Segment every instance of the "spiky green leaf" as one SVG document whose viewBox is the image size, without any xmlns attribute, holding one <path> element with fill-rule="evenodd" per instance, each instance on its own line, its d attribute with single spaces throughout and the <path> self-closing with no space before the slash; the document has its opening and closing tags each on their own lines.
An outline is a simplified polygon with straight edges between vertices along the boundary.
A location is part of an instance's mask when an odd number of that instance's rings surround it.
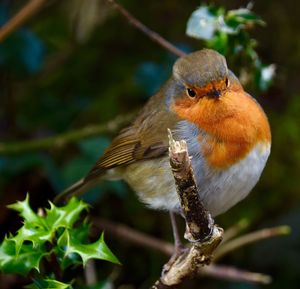
<svg viewBox="0 0 300 289">
<path fill-rule="evenodd" d="M 104 240 L 104 235 L 102 234 L 98 241 L 91 244 L 83 244 L 71 234 L 69 230 L 65 230 L 64 232 L 58 241 L 58 245 L 65 251 L 65 257 L 69 256 L 73 254 L 78 254 L 81 258 L 84 265 L 91 259 L 97 259 L 109 261 L 113 263 L 120 264 L 118 260 L 105 243 Z"/>
<path fill-rule="evenodd" d="M 188 21 L 187 25 L 186 34 L 192 37 L 205 40 L 211 40 L 218 34 L 238 34 L 241 30 L 247 26 L 252 25 L 265 25 L 261 18 L 248 8 L 242 8 L 225 12 L 225 10 L 221 8 L 217 8 L 211 5 L 202 5 L 192 13 Z"/>
<path fill-rule="evenodd" d="M 58 207 L 50 202 L 50 208 L 45 210 L 44 214 L 37 214 L 30 208 L 28 195 L 25 200 L 8 206 L 17 211 L 24 220 L 23 226 L 19 229 L 15 235 L 9 235 L 2 243 L 0 249 L 0 269 L 5 272 L 18 273 L 25 275 L 34 268 L 39 271 L 40 260 L 47 254 L 55 254 L 62 270 L 64 270 L 72 265 L 86 264 L 88 260 L 93 258 L 105 260 L 117 263 L 119 262 L 109 249 L 103 240 L 103 236 L 96 242 L 92 244 L 86 244 L 88 237 L 89 229 L 89 225 L 86 220 L 74 226 L 79 219 L 81 212 L 88 209 L 88 205 L 74 197 L 64 206 Z M 51 245 L 46 247 L 46 242 Z"/>
<path fill-rule="evenodd" d="M 42 247 L 34 248 L 32 244 L 23 244 L 17 255 L 16 248 L 16 243 L 12 240 L 8 238 L 5 238 L 0 247 L 0 268 L 2 272 L 9 273 L 17 273 L 22 275 L 26 275 L 33 269 L 39 270 L 39 265 L 42 258 L 46 255 L 46 250 Z"/>
<path fill-rule="evenodd" d="M 24 242 L 27 241 L 31 242 L 33 246 L 33 248 L 37 248 L 42 245 L 47 241 L 51 242 L 52 238 L 52 232 L 47 230 L 44 228 L 30 225 L 28 222 L 25 222 L 23 226 L 18 231 L 16 235 L 16 236 L 10 238 L 10 240 L 14 241 L 16 246 L 16 255 L 17 257 L 19 253 Z"/>
<path fill-rule="evenodd" d="M 72 289 L 73 287 L 69 284 L 63 283 L 53 279 L 35 279 L 32 284 L 29 285 L 24 288 L 31 289 Z"/>
<path fill-rule="evenodd" d="M 241 9 L 237 9 L 228 11 L 225 17 L 225 22 L 230 26 L 236 27 L 239 25 L 255 25 L 253 24 L 261 25 L 265 25 L 265 23 L 259 16 L 249 9 L 245 8 L 239 8 Z"/>
<path fill-rule="evenodd" d="M 62 227 L 71 228 L 78 219 L 78 218 L 82 211 L 88 209 L 88 204 L 84 203 L 84 202 L 73 197 L 66 205 L 62 207 L 58 207 L 54 205 L 54 204 L 50 202 L 50 209 L 46 209 L 46 213 L 47 213 L 45 220 L 48 227 L 49 228 L 53 228 L 51 229 L 55 230 L 60 227 Z"/>
<path fill-rule="evenodd" d="M 60 266 L 63 271 L 67 269 L 68 267 L 73 266 L 81 265 L 82 264 L 82 260 L 79 255 L 75 253 L 66 255 L 65 254 L 64 248 L 62 248 L 58 246 L 57 245 L 54 249 L 59 261 Z M 80 242 L 85 243 L 87 243 L 89 234 L 90 224 L 85 220 L 83 223 L 79 224 L 79 226 L 73 229 L 72 228 L 72 232 L 73 238 L 74 238 Z"/>
<path fill-rule="evenodd" d="M 7 207 L 11 209 L 16 210 L 23 219 L 24 217 L 24 222 L 26 222 L 26 221 L 32 224 L 32 225 L 43 226 L 43 222 L 42 222 L 40 217 L 31 209 L 29 202 L 29 196 L 27 193 L 25 200 L 23 201 L 17 201 L 16 203 L 8 205 Z"/>
<path fill-rule="evenodd" d="M 204 42 L 204 46 L 215 50 L 227 57 L 229 56 L 233 64 L 238 64 L 243 63 L 244 67 L 240 69 L 238 74 L 244 85 L 252 85 L 262 91 L 266 90 L 271 85 L 275 74 L 274 65 L 269 65 L 263 64 L 255 50 L 257 43 L 249 34 L 249 30 L 258 25 L 262 26 L 266 24 L 260 17 L 251 10 L 252 5 L 248 5 L 244 8 L 227 11 L 221 7 L 212 5 L 202 5 L 191 14 L 187 24 L 186 34 L 194 38 L 200 39 Z"/>
</svg>

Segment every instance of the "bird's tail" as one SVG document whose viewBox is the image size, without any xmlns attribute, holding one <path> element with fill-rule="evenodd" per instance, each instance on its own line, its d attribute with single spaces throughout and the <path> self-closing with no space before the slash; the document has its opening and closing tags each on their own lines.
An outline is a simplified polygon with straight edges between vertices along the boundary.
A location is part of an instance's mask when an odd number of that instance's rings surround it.
<svg viewBox="0 0 300 289">
<path fill-rule="evenodd" d="M 94 182 L 90 181 L 86 181 L 83 177 L 83 179 L 81 179 L 65 190 L 59 194 L 55 197 L 54 202 L 56 204 L 64 203 L 69 200 L 72 196 L 79 196 L 86 192 L 88 190 L 95 185 Z"/>
</svg>

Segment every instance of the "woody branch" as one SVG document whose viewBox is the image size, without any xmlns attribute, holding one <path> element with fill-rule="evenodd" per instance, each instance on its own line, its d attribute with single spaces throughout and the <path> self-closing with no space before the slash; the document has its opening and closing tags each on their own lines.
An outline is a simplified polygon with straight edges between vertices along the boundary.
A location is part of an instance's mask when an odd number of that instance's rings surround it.
<svg viewBox="0 0 300 289">
<path fill-rule="evenodd" d="M 9 35 L 19 27 L 25 23 L 28 19 L 38 12 L 47 1 L 45 0 L 32 0 L 27 3 L 24 6 L 18 13 L 0 28 L 0 42 L 4 41 Z"/>
<path fill-rule="evenodd" d="M 214 224 L 214 220 L 204 206 L 200 199 L 191 164 L 190 158 L 188 154 L 187 145 L 185 141 L 175 141 L 172 136 L 169 130 L 169 149 L 170 163 L 175 181 L 177 192 L 180 200 L 182 212 L 185 218 L 186 224 L 186 229 L 185 238 L 191 243 L 191 247 L 174 258 L 172 258 L 165 266 L 160 278 L 152 287 L 152 289 L 169 288 L 180 284 L 183 280 L 196 275 L 200 268 L 210 263 L 212 254 L 222 240 L 223 230 Z"/>
<path fill-rule="evenodd" d="M 128 20 L 128 22 L 132 24 L 135 28 L 139 30 L 147 36 L 153 41 L 157 43 L 161 46 L 175 55 L 179 57 L 183 56 L 186 54 L 181 50 L 179 49 L 156 32 L 152 30 L 145 25 L 135 17 L 126 9 L 116 1 L 114 0 L 107 0 L 116 10 Z"/>
<path fill-rule="evenodd" d="M 158 251 L 168 256 L 171 256 L 175 249 L 173 244 L 160 240 L 122 224 L 98 217 L 93 219 L 95 233 L 98 234 L 98 230 L 109 232 L 110 236 L 141 246 Z M 223 240 L 219 247 L 216 250 L 214 254 L 213 263 L 231 252 L 231 250 L 223 250 L 223 247 L 229 247 L 235 250 L 249 244 L 263 240 L 266 238 L 278 237 L 287 235 L 290 229 L 286 226 L 280 226 L 271 228 L 267 228 L 246 234 L 235 238 L 245 226 L 245 222 L 240 222 L 236 225 L 235 225 L 224 232 Z M 271 277 L 264 274 L 246 271 L 231 266 L 215 264 L 211 264 L 208 266 L 200 267 L 197 273 L 197 277 L 208 276 L 214 278 L 239 282 L 243 282 L 267 284 L 271 283 Z"/>
</svg>

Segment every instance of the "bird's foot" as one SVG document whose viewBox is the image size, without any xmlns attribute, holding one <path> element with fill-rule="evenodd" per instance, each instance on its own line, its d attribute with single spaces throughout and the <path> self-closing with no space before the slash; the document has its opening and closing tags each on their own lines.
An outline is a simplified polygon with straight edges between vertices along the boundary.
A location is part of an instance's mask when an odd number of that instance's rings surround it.
<svg viewBox="0 0 300 289">
<path fill-rule="evenodd" d="M 175 249 L 173 254 L 168 262 L 163 266 L 162 275 L 166 274 L 168 272 L 175 262 L 180 261 L 178 260 L 182 258 L 189 252 L 189 248 L 184 247 L 181 243 L 179 246 L 175 246 Z"/>
</svg>

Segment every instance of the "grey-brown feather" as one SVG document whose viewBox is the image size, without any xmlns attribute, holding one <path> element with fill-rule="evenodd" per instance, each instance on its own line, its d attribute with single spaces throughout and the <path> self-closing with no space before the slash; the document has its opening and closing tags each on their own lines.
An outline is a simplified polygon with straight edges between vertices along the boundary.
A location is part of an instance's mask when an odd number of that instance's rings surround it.
<svg viewBox="0 0 300 289">
<path fill-rule="evenodd" d="M 106 150 L 101 158 L 96 163 L 84 178 L 64 191 L 56 200 L 60 200 L 67 199 L 74 195 L 80 195 L 92 187 L 103 179 L 111 179 L 113 169 L 125 166 L 134 163 L 149 159 L 158 158 L 167 154 L 168 150 L 168 145 L 167 128 L 171 129 L 175 126 L 179 119 L 175 114 L 168 109 L 164 100 L 166 91 L 170 85 L 170 81 L 157 94 L 150 98 L 148 102 L 132 124 L 128 127 L 122 130 Z"/>
<path fill-rule="evenodd" d="M 166 156 L 168 149 L 168 144 L 167 129 L 175 129 L 176 125 L 180 120 L 177 115 L 170 110 L 170 107 L 175 98 L 184 97 L 186 88 L 185 85 L 206 85 L 209 81 L 223 79 L 228 72 L 225 58 L 216 52 L 211 50 L 204 49 L 190 54 L 177 60 L 173 68 L 173 75 L 160 90 L 157 94 L 150 98 L 148 102 L 132 124 L 128 127 L 123 129 L 92 168 L 86 177 L 62 193 L 63 196 L 77 195 L 84 192 L 96 183 L 105 178 L 111 179 L 118 178 L 118 172 L 122 172 L 122 168 L 132 164 L 138 163 L 144 160 L 149 160 Z"/>
</svg>

